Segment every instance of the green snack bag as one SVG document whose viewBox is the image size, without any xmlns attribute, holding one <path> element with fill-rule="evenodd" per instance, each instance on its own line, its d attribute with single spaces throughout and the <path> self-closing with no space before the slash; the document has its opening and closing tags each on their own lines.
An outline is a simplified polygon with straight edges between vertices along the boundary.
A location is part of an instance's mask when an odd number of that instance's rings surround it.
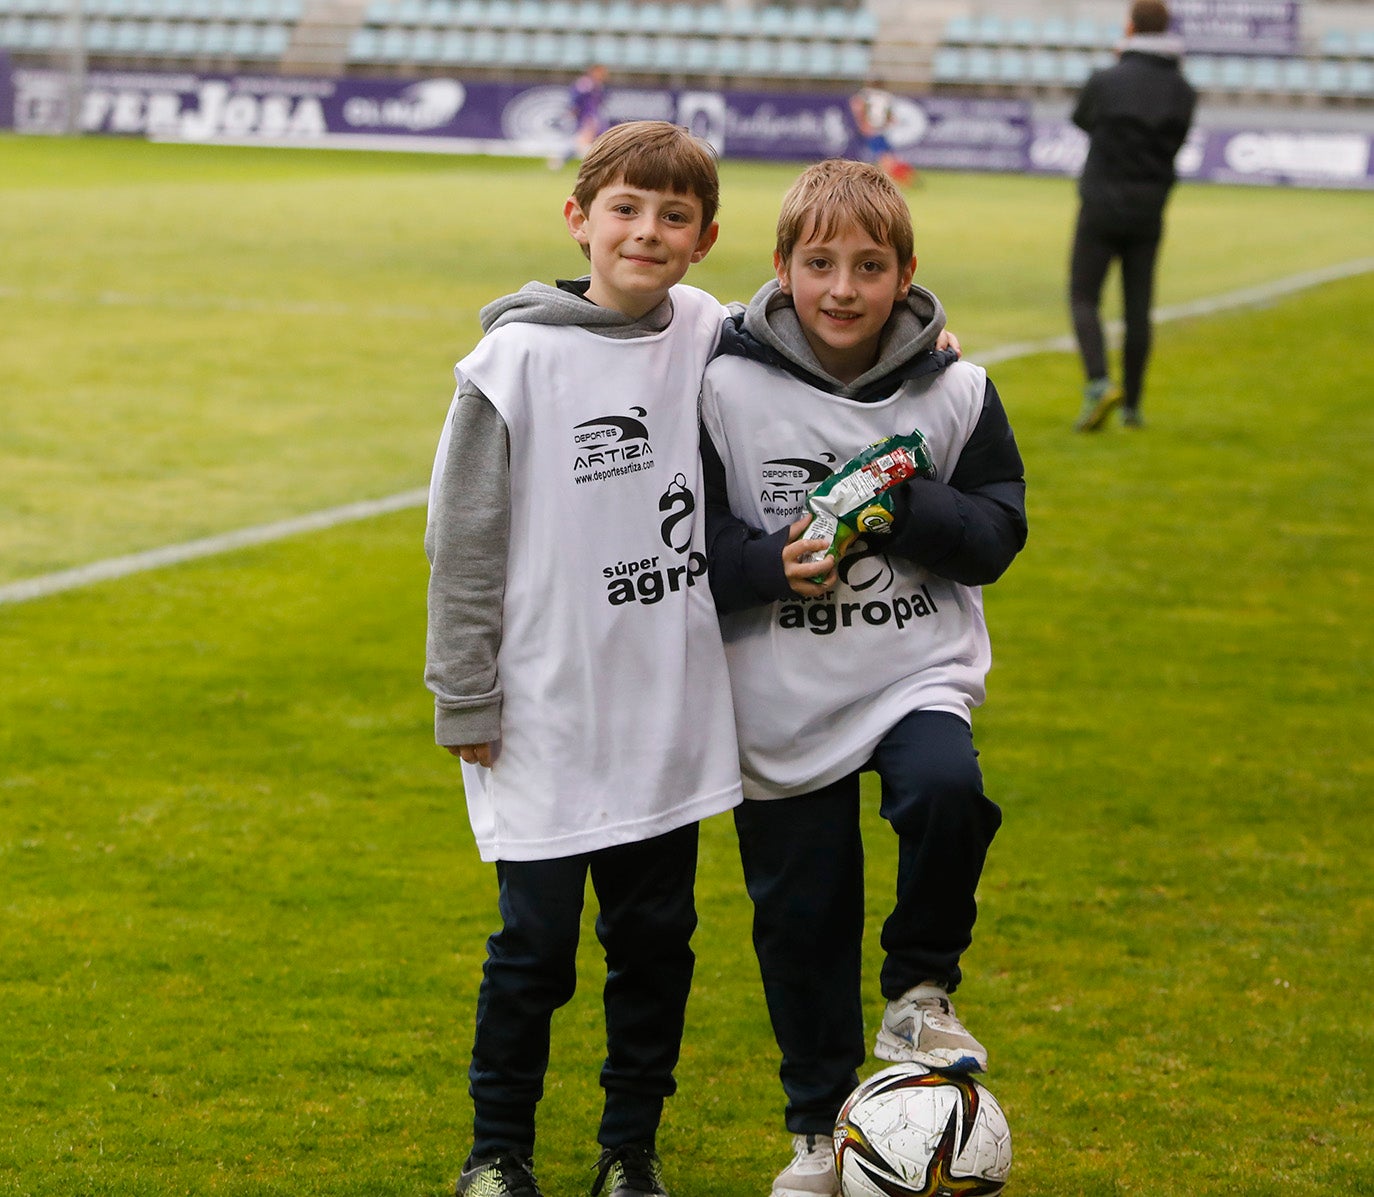
<svg viewBox="0 0 1374 1197">
<path fill-rule="evenodd" d="M 819 563 L 827 555 L 839 560 L 850 541 L 858 535 L 887 531 L 893 521 L 891 489 L 906 479 L 917 476 L 933 479 L 936 473 L 925 438 L 918 429 L 909 434 L 888 436 L 866 447 L 818 485 L 807 498 L 807 508 L 814 518 L 802 535 L 807 539 L 826 539 L 829 543 L 827 548 L 802 559 Z"/>
</svg>

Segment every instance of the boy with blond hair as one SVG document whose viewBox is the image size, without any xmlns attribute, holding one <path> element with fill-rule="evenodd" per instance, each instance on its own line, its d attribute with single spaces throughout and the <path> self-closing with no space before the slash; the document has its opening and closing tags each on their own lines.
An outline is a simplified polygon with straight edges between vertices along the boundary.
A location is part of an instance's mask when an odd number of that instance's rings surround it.
<svg viewBox="0 0 1374 1197">
<path fill-rule="evenodd" d="M 655 1136 L 677 1063 L 693 966 L 694 886 L 699 820 L 732 808 L 741 796 L 723 647 L 707 584 L 697 420 L 698 383 L 719 335 L 725 309 L 709 295 L 679 282 L 714 244 L 719 192 L 714 154 L 685 130 L 664 122 L 632 122 L 611 129 L 591 145 L 563 211 L 568 230 L 590 262 L 589 277 L 552 286 L 534 283 L 482 309 L 483 339 L 456 367 L 458 387 L 439 446 L 431 487 L 426 548 L 431 563 L 426 681 L 436 698 L 436 741 L 461 758 L 469 816 L 482 860 L 496 861 L 501 927 L 488 941 L 469 1078 L 474 1110 L 473 1144 L 457 1185 L 458 1195 L 539 1197 L 534 1173 L 535 1115 L 548 1065 L 553 1011 L 571 999 L 584 889 L 589 875 L 600 907 L 596 931 L 606 953 L 604 1101 L 594 1193 L 638 1197 L 664 1194 Z"/>
<path fill-rule="evenodd" d="M 969 723 L 991 661 L 980 587 L 1001 576 L 1026 537 L 1022 462 L 998 393 L 984 371 L 937 347 L 945 316 L 935 295 L 911 283 L 916 265 L 909 208 L 894 183 L 874 165 L 832 159 L 807 169 L 783 199 L 771 282 L 729 323 L 704 379 L 702 401 L 710 573 L 729 660 L 746 801 L 734 810 L 745 878 L 755 908 L 754 939 L 781 1064 L 794 1157 L 774 1182 L 773 1197 L 837 1194 L 831 1128 L 865 1058 L 860 973 L 864 910 L 863 849 L 859 826 L 859 774 L 870 769 L 881 777 L 881 811 L 900 839 L 896 900 L 882 929 L 884 1013 L 874 1055 L 956 1071 L 984 1070 L 987 1052 L 959 1021 L 950 1002 L 975 920 L 975 888 L 1002 814 L 985 794 Z M 829 542 L 806 538 L 805 496 L 813 485 L 877 439 L 916 432 L 923 435 L 936 476 L 911 478 L 894 490 L 891 530 L 852 543 L 839 561 L 809 559 Z"/>
</svg>

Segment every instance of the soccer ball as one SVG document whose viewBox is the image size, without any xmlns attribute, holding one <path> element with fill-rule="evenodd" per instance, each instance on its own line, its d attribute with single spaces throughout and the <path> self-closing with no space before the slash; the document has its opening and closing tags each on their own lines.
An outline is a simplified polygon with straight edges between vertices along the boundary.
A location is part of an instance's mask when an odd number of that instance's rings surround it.
<svg viewBox="0 0 1374 1197">
<path fill-rule="evenodd" d="M 863 1082 L 844 1103 L 834 1129 L 835 1155 L 842 1197 L 947 1197 L 1001 1193 L 1011 1167 L 1011 1135 L 1004 1113 L 990 1091 L 967 1075 L 933 1071 L 918 1063 L 903 1063 L 882 1070 Z"/>
</svg>

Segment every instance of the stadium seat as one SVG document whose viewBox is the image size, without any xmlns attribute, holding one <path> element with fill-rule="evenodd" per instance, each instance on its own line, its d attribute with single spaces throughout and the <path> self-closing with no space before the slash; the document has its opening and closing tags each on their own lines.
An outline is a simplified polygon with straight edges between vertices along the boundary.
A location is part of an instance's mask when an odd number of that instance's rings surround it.
<svg viewBox="0 0 1374 1197">
<path fill-rule="evenodd" d="M 466 61 L 468 54 L 468 34 L 465 30 L 452 28 L 444 31 L 441 37 L 438 55 L 438 60 L 443 63 L 454 64 Z"/>
<path fill-rule="evenodd" d="M 1006 41 L 1012 44 L 1020 46 L 1031 46 L 1037 44 L 1039 40 L 1039 25 L 1033 18 L 1025 16 L 1019 16 L 1011 19 L 1008 25 Z"/>
<path fill-rule="evenodd" d="M 529 64 L 544 69 L 560 66 L 562 61 L 562 39 L 561 35 L 545 28 L 536 32 L 532 37 L 529 50 Z"/>
<path fill-rule="evenodd" d="M 687 40 L 664 34 L 653 40 L 650 65 L 652 69 L 664 73 L 682 72 L 687 52 Z"/>
<path fill-rule="evenodd" d="M 1282 61 L 1280 69 L 1281 86 L 1286 91 L 1296 94 L 1301 94 L 1310 90 L 1313 83 L 1313 75 L 1311 65 L 1307 60 L 1299 58 L 1290 58 Z"/>
<path fill-rule="evenodd" d="M 932 65 L 933 77 L 936 83 L 960 84 L 967 81 L 965 53 L 960 47 L 946 45 L 938 48 L 934 55 Z"/>
<path fill-rule="evenodd" d="M 425 27 L 415 30 L 412 40 L 410 50 L 410 60 L 417 63 L 432 63 L 438 61 L 441 43 L 440 35 L 434 28 Z"/>
<path fill-rule="evenodd" d="M 191 22 L 178 22 L 173 27 L 168 54 L 173 57 L 184 58 L 194 57 L 199 51 L 200 37 L 199 26 Z"/>
<path fill-rule="evenodd" d="M 860 43 L 848 43 L 839 49 L 839 76 L 854 81 L 861 81 L 870 74 L 871 56 L 869 47 Z"/>
<path fill-rule="evenodd" d="M 771 43 L 762 39 L 752 39 L 746 43 L 743 68 L 745 73 L 753 75 L 765 75 L 772 72 L 775 59 L 774 49 Z"/>
<path fill-rule="evenodd" d="M 654 59 L 653 41 L 643 33 L 631 33 L 626 36 L 621 44 L 621 56 L 619 65 L 625 69 L 633 71 L 645 71 L 651 69 Z"/>
<path fill-rule="evenodd" d="M 778 75 L 791 78 L 801 77 L 808 73 L 805 43 L 791 37 L 778 43 L 774 70 Z"/>
<path fill-rule="evenodd" d="M 1374 63 L 1363 61 L 1356 61 L 1348 64 L 1346 72 L 1346 92 L 1354 98 L 1368 100 L 1374 97 Z"/>
<path fill-rule="evenodd" d="M 988 13 L 979 18 L 975 24 L 973 40 L 976 44 L 988 46 L 998 46 L 1004 41 L 1006 34 L 1005 27 L 999 15 Z"/>
<path fill-rule="evenodd" d="M 1065 86 L 1076 88 L 1085 83 L 1092 70 L 1092 61 L 1089 55 L 1080 51 L 1066 51 L 1060 57 L 1061 81 Z"/>
<path fill-rule="evenodd" d="M 1076 20 L 1071 28 L 1069 38 L 1071 44 L 1085 48 L 1090 48 L 1101 44 L 1100 39 L 1099 28 L 1096 22 L 1090 18 L 1084 17 Z"/>
<path fill-rule="evenodd" d="M 732 74 L 741 71 L 744 65 L 745 51 L 745 44 L 742 39 L 731 37 L 720 38 L 716 43 L 716 67 L 723 74 Z"/>
<path fill-rule="evenodd" d="M 410 59 L 411 47 L 411 31 L 398 26 L 389 26 L 382 30 L 377 56 L 384 62 L 402 62 Z"/>
<path fill-rule="evenodd" d="M 561 40 L 559 66 L 566 70 L 581 72 L 591 65 L 594 57 L 592 51 L 592 39 L 584 32 L 576 30 L 564 34 Z"/>
<path fill-rule="evenodd" d="M 757 10 L 757 26 L 758 32 L 767 37 L 779 37 L 789 32 L 791 15 L 790 11 L 776 4 L 767 4 Z"/>
<path fill-rule="evenodd" d="M 1267 58 L 1258 58 L 1252 63 L 1251 74 L 1251 86 L 1255 91 L 1272 93 L 1281 90 L 1281 79 L 1280 64 L 1277 59 Z"/>
<path fill-rule="evenodd" d="M 48 16 L 40 16 L 30 19 L 28 26 L 26 48 L 34 52 L 45 52 L 55 49 L 59 43 L 59 34 L 61 27 L 58 21 Z"/>
<path fill-rule="evenodd" d="M 1209 90 L 1216 85 L 1217 75 L 1216 59 L 1208 56 L 1187 56 L 1184 60 L 1184 73 L 1193 86 L 1204 91 Z"/>
<path fill-rule="evenodd" d="M 729 35 L 744 38 L 751 38 L 759 32 L 755 9 L 747 6 L 732 6 L 726 8 L 724 14 L 724 32 Z"/>
<path fill-rule="evenodd" d="M 959 14 L 949 18 L 945 24 L 942 40 L 947 45 L 963 45 L 971 43 L 974 39 L 975 27 L 972 18 L 964 14 Z"/>
<path fill-rule="evenodd" d="M 711 73 L 715 65 L 715 56 L 713 43 L 710 39 L 698 37 L 683 37 L 682 42 L 684 50 L 683 69 L 689 74 L 704 74 Z"/>
<path fill-rule="evenodd" d="M 112 49 L 114 40 L 114 26 L 109 20 L 102 17 L 87 22 L 84 33 L 84 39 L 86 50 L 91 53 L 102 54 L 108 52 Z M 173 48 L 175 51 L 175 37 Z"/>
<path fill-rule="evenodd" d="M 571 18 L 572 27 L 587 33 L 594 33 L 602 27 L 603 19 L 602 4 L 597 0 L 581 0 L 576 5 Z"/>
<path fill-rule="evenodd" d="M 1061 69 L 1058 55 L 1051 50 L 1041 48 L 1032 52 L 1029 61 L 1029 77 L 1031 82 L 1039 86 L 1053 86 L 1061 82 Z"/>
<path fill-rule="evenodd" d="M 546 28 L 548 24 L 548 11 L 546 5 L 540 0 L 517 0 L 514 11 L 513 22 L 514 26 L 520 29 L 530 31 L 537 31 Z"/>
<path fill-rule="evenodd" d="M 1004 48 L 997 55 L 995 75 L 998 82 L 1005 85 L 1019 85 L 1027 79 L 1029 73 L 1025 54 L 1020 51 Z"/>
<path fill-rule="evenodd" d="M 1356 32 L 1353 39 L 1353 50 L 1355 55 L 1362 58 L 1374 59 L 1374 28 L 1365 28 Z"/>
<path fill-rule="evenodd" d="M 167 20 L 158 19 L 148 23 L 144 31 L 143 44 L 143 51 L 148 54 L 157 56 L 166 55 L 170 51 L 172 26 Z"/>
<path fill-rule="evenodd" d="M 475 30 L 468 46 L 468 60 L 470 64 L 478 66 L 492 66 L 499 60 L 502 49 L 502 41 L 500 35 L 493 29 L 484 28 Z"/>
<path fill-rule="evenodd" d="M 611 0 L 603 10 L 601 18 L 603 31 L 625 33 L 636 28 L 636 14 L 634 5 L 625 0 Z"/>
<path fill-rule="evenodd" d="M 266 59 L 276 59 L 282 57 L 290 46 L 290 31 L 288 26 L 279 22 L 273 22 L 262 26 L 260 33 L 260 43 L 259 50 L 260 56 Z"/>
<path fill-rule="evenodd" d="M 486 24 L 486 8 L 483 0 L 456 0 L 454 11 L 453 23 L 458 26 L 471 29 L 479 28 Z"/>
<path fill-rule="evenodd" d="M 576 27 L 576 20 L 577 10 L 572 0 L 551 0 L 546 6 L 545 20 L 547 29 L 554 31 L 566 31 Z"/>
<path fill-rule="evenodd" d="M 1055 47 L 1064 47 L 1069 45 L 1071 41 L 1070 30 L 1066 19 L 1058 15 L 1051 15 L 1044 18 L 1040 24 L 1039 38 L 1042 44 Z"/>
<path fill-rule="evenodd" d="M 1323 33 L 1321 41 L 1321 49 L 1323 54 L 1335 57 L 1343 57 L 1351 53 L 1353 46 L 1353 39 L 1350 33 L 1344 28 L 1330 28 Z"/>
<path fill-rule="evenodd" d="M 593 59 L 610 68 L 619 64 L 622 56 L 623 37 L 614 33 L 604 32 L 598 32 L 593 39 L 592 48 Z"/>
<path fill-rule="evenodd" d="M 995 71 L 995 61 L 991 51 L 981 47 L 977 47 L 969 50 L 965 59 L 965 81 L 973 83 L 984 83 L 993 81 Z"/>
<path fill-rule="evenodd" d="M 1317 64 L 1315 75 L 1315 91 L 1321 94 L 1331 96 L 1341 95 L 1345 91 L 1346 81 L 1342 63 L 1334 59 L 1324 59 Z"/>
<path fill-rule="evenodd" d="M 1251 69 L 1249 60 L 1240 56 L 1232 55 L 1221 58 L 1218 66 L 1217 87 L 1223 90 L 1234 92 L 1248 90 L 1251 84 Z"/>
<path fill-rule="evenodd" d="M 487 0 L 484 16 L 484 23 L 493 30 L 501 31 L 511 27 L 515 24 L 516 16 L 516 8 L 514 0 Z"/>
<path fill-rule="evenodd" d="M 832 43 L 825 41 L 811 41 L 808 46 L 806 68 L 806 73 L 815 78 L 831 78 L 839 73 L 839 58 L 838 51 Z"/>
<path fill-rule="evenodd" d="M 528 64 L 530 55 L 530 38 L 526 32 L 516 27 L 508 30 L 499 39 L 498 64 L 507 67 L 520 67 Z"/>
<path fill-rule="evenodd" d="M 453 22 L 453 7 L 452 0 L 421 0 L 417 23 L 436 29 L 445 28 Z"/>
</svg>

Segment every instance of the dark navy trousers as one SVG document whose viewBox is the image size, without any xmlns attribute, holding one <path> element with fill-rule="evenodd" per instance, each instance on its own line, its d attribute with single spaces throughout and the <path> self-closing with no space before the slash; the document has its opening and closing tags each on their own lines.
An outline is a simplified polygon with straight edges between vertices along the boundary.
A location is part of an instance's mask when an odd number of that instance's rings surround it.
<svg viewBox="0 0 1374 1197">
<path fill-rule="evenodd" d="M 815 792 L 777 800 L 747 800 L 734 811 L 745 880 L 754 908 L 754 941 L 771 1021 L 782 1056 L 780 1075 L 787 1098 L 786 1123 L 792 1134 L 830 1134 L 840 1105 L 858 1082 L 857 1070 L 866 1058 L 861 979 L 864 914 L 864 855 L 859 822 L 859 771 Z M 880 774 L 882 814 L 899 836 L 895 902 L 882 928 L 881 993 L 890 1000 L 923 981 L 937 981 L 952 991 L 961 980 L 960 957 L 970 944 L 976 913 L 975 893 L 989 846 L 1001 822 L 1001 809 L 986 796 L 969 725 L 952 713 L 921 711 L 905 716 L 880 743 L 864 769 Z"/>
<path fill-rule="evenodd" d="M 693 900 L 699 828 L 694 824 L 649 840 L 560 859 L 496 863 L 502 928 L 490 937 L 477 1006 L 477 1026 L 469 1079 L 474 1108 L 474 1157 L 509 1150 L 529 1156 L 534 1151 L 536 1106 L 543 1094 L 550 1050 L 552 1014 L 572 998 L 576 985 L 576 958 L 587 876 L 600 906 L 595 931 L 605 951 L 607 971 L 604 990 L 607 1054 L 600 1076 L 606 1099 L 597 1141 L 608 1147 L 654 1141 L 665 1098 L 672 1094 L 694 964 L 690 940 L 698 921 Z"/>
<path fill-rule="evenodd" d="M 1158 213 L 1137 217 L 1108 213 L 1084 204 L 1076 224 L 1070 264 L 1070 311 L 1086 377 L 1090 380 L 1108 377 L 1106 346 L 1100 315 L 1101 295 L 1112 260 L 1119 260 L 1123 301 L 1124 335 L 1122 354 L 1122 378 L 1124 405 L 1130 411 L 1139 411 L 1152 340 L 1151 312 L 1156 261 L 1162 234 L 1162 216 Z"/>
</svg>

